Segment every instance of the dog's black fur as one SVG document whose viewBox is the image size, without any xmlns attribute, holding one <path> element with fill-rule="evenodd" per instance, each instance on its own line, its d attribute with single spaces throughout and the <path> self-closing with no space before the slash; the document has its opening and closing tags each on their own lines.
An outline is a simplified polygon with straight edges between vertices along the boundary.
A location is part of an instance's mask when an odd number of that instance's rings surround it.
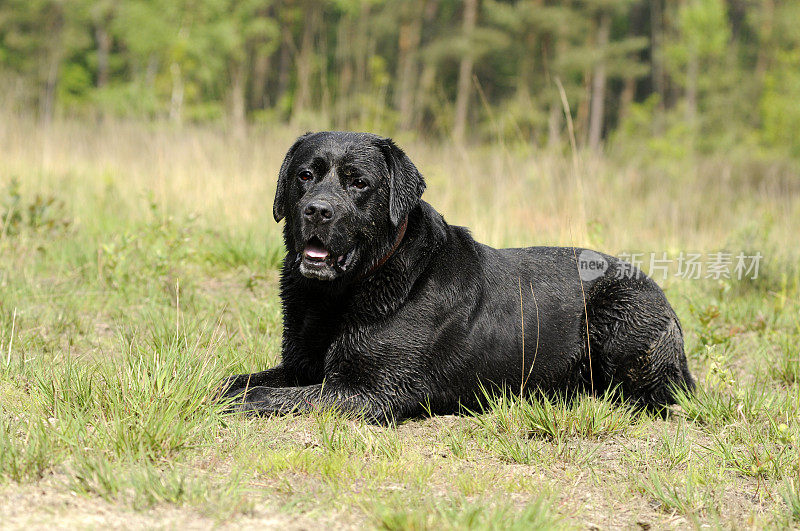
<svg viewBox="0 0 800 531">
<path fill-rule="evenodd" d="M 476 242 L 465 228 L 448 225 L 430 205 L 419 199 L 426 186 L 417 168 L 392 140 L 365 133 L 326 132 L 304 135 L 291 147 L 280 170 L 274 206 L 275 220 L 286 218 L 284 237 L 287 250 L 280 281 L 284 325 L 281 364 L 263 372 L 232 377 L 223 384 L 223 396 L 236 398 L 234 409 L 260 413 L 284 413 L 324 406 L 361 414 L 376 422 L 397 421 L 429 412 L 442 415 L 480 407 L 481 388 L 535 391 L 571 394 L 578 391 L 600 392 L 614 388 L 635 405 L 658 408 L 674 402 L 675 389 L 693 389 L 694 384 L 686 363 L 680 322 L 657 284 L 624 261 L 597 253 L 608 267 L 598 278 L 582 281 L 577 264 L 582 249 L 545 247 L 498 250 Z M 524 362 L 520 316 L 524 317 Z"/>
</svg>

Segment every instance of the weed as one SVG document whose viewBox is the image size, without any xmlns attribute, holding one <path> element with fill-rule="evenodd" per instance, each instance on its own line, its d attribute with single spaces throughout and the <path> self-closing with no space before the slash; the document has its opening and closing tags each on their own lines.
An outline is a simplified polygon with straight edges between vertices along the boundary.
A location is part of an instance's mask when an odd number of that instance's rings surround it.
<svg viewBox="0 0 800 531">
<path fill-rule="evenodd" d="M 765 360 L 767 364 L 767 368 L 769 376 L 782 383 L 790 385 L 800 382 L 800 324 L 798 324 L 796 329 L 791 332 L 776 333 L 772 339 L 773 348 L 769 349 L 768 352 L 774 352 L 776 355 Z"/>
<path fill-rule="evenodd" d="M 142 510 L 163 504 L 196 506 L 210 515 L 225 516 L 250 510 L 252 504 L 248 502 L 244 488 L 244 475 L 234 474 L 221 480 L 210 477 L 198 477 L 186 469 L 168 465 L 159 467 L 148 461 L 125 461 L 113 463 L 101 457 L 82 455 L 72 467 L 67 484 L 72 491 L 80 494 L 98 496 L 109 502 L 126 501 L 134 510 Z"/>
<path fill-rule="evenodd" d="M 712 426 L 723 426 L 739 422 L 752 422 L 772 416 L 778 415 L 790 405 L 789 396 L 775 393 L 768 387 L 755 382 L 744 386 L 734 382 L 730 389 L 709 388 L 699 387 L 691 394 L 678 390 L 676 394 L 676 400 L 689 420 Z"/>
<path fill-rule="evenodd" d="M 330 452 L 335 453 L 346 453 L 352 451 L 364 452 L 366 448 L 362 438 L 353 438 L 349 432 L 350 425 L 348 424 L 348 420 L 341 416 L 337 410 L 333 408 L 326 408 L 316 413 L 313 417 L 318 431 L 320 446 Z"/>
<path fill-rule="evenodd" d="M 157 203 L 150 201 L 151 220 L 139 224 L 132 230 L 128 230 L 101 244 L 98 251 L 97 264 L 99 275 L 112 288 L 127 290 L 135 286 L 140 289 L 141 284 L 150 282 L 154 280 L 169 281 L 177 277 L 189 277 L 180 274 L 197 253 L 197 241 L 196 218 L 190 214 L 180 221 L 171 216 L 164 214 Z"/>
<path fill-rule="evenodd" d="M 560 522 L 548 510 L 548 497 L 542 496 L 529 501 L 521 510 L 510 504 L 497 501 L 490 504 L 473 504 L 461 499 L 448 500 L 438 503 L 434 502 L 413 504 L 411 508 L 398 509 L 396 505 L 406 505 L 401 501 L 394 501 L 390 504 L 381 504 L 370 511 L 374 516 L 379 528 L 389 530 L 468 529 L 552 529 Z"/>
<path fill-rule="evenodd" d="M 680 424 L 676 426 L 666 426 L 659 435 L 658 444 L 656 454 L 664 464 L 666 468 L 670 470 L 675 469 L 686 464 L 691 454 L 691 448 L 687 438 L 685 425 Z"/>
<path fill-rule="evenodd" d="M 640 491 L 657 501 L 662 509 L 668 511 L 675 510 L 684 515 L 691 516 L 696 516 L 707 510 L 713 503 L 712 494 L 708 488 L 703 485 L 701 480 L 695 472 L 691 469 L 680 474 L 680 479 L 671 477 L 666 474 L 654 470 L 650 471 L 642 477 L 637 478 L 636 483 Z"/>
<path fill-rule="evenodd" d="M 449 427 L 445 425 L 441 425 L 442 435 L 442 439 L 447 447 L 455 457 L 462 459 L 466 457 L 471 434 L 467 427 L 460 423 L 454 427 Z"/>
<path fill-rule="evenodd" d="M 16 236 L 26 231 L 36 233 L 36 232 L 48 234 L 65 231 L 73 222 L 65 215 L 65 203 L 54 196 L 36 194 L 31 200 L 23 196 L 19 180 L 13 177 L 0 197 L 0 240 L 7 236 Z"/>
<path fill-rule="evenodd" d="M 451 220 L 470 226 L 481 241 L 499 246 L 604 242 L 601 249 L 718 250 L 720 237 L 749 227 L 745 251 L 764 254 L 764 280 L 708 282 L 671 278 L 663 285 L 682 322 L 691 369 L 701 384 L 693 395 L 679 394 L 679 407 L 663 420 L 639 414 L 610 397 L 494 397 L 476 417 L 440 417 L 382 429 L 326 411 L 279 418 L 246 418 L 223 414 L 211 398 L 221 377 L 271 367 L 279 360 L 282 316 L 276 279 L 284 255 L 280 228 L 264 205 L 275 193 L 264 167 L 277 167 L 294 132 L 252 130 L 244 148 L 233 148 L 217 132 L 189 125 L 179 130 L 129 124 L 51 124 L 47 131 L 4 115 L 5 142 L 0 172 L 19 176 L 17 183 L 0 183 L 0 449 L 1 513 L 29 490 L 80 494 L 75 503 L 97 504 L 132 527 L 163 509 L 181 517 L 239 526 L 242 514 L 310 527 L 494 528 L 571 526 L 630 527 L 641 521 L 658 528 L 676 526 L 676 515 L 711 527 L 790 527 L 798 521 L 798 320 L 798 251 L 789 245 L 800 219 L 796 196 L 772 195 L 754 186 L 746 195 L 725 180 L 683 178 L 677 170 L 669 180 L 647 169 L 576 153 L 585 192 L 571 190 L 576 164 L 558 154 L 478 146 L 466 151 L 417 143 L 408 144 L 430 184 L 425 196 Z M 712 183 L 724 210 L 708 208 L 706 183 Z M 45 501 L 33 511 L 43 527 L 53 522 Z M 559 499 L 541 493 L 542 484 L 566 490 Z M 465 186 L 453 186 L 451 175 L 463 175 Z M 47 161 L 40 154 L 43 137 L 49 144 Z M 578 202 L 586 207 L 586 215 L 573 216 Z M 533 343 L 526 345 L 526 358 L 537 353 Z M 76 158 L 87 151 L 101 156 Z M 641 495 L 654 502 L 642 507 Z"/>
<path fill-rule="evenodd" d="M 791 445 L 787 445 L 780 442 L 774 442 L 767 437 L 756 431 L 755 433 L 748 432 L 747 441 L 742 444 L 737 444 L 728 439 L 718 436 L 714 438 L 714 443 L 706 448 L 711 454 L 716 456 L 723 466 L 741 475 L 762 478 L 781 478 L 791 470 L 794 456 Z"/>
<path fill-rule="evenodd" d="M 707 352 L 711 349 L 718 345 L 724 347 L 729 343 L 730 337 L 724 333 L 724 329 L 720 322 L 720 318 L 721 314 L 719 306 L 712 304 L 700 307 L 693 304 L 688 307 L 695 319 L 694 329 L 699 343 L 699 348 L 705 348 Z"/>
<path fill-rule="evenodd" d="M 0 479 L 6 478 L 19 482 L 33 480 L 41 478 L 45 471 L 56 462 L 57 455 L 54 451 L 54 438 L 47 422 L 39 419 L 31 420 L 20 418 L 12 419 L 0 417 Z"/>
<path fill-rule="evenodd" d="M 487 412 L 473 418 L 482 431 L 487 445 L 508 461 L 524 464 L 531 464 L 544 458 L 540 442 L 550 442 L 556 445 L 556 454 L 566 457 L 575 450 L 566 443 L 571 439 L 602 439 L 633 432 L 638 415 L 625 405 L 612 402 L 611 393 L 600 399 L 589 396 L 580 396 L 573 399 L 547 397 L 541 394 L 523 400 L 506 393 L 491 398 L 488 393 L 484 395 L 488 403 Z M 592 455 L 582 450 L 582 458 L 587 459 Z"/>
<path fill-rule="evenodd" d="M 789 479 L 788 477 L 784 482 L 781 493 L 782 497 L 787 506 L 790 517 L 796 522 L 800 522 L 800 474 L 797 478 Z"/>
</svg>

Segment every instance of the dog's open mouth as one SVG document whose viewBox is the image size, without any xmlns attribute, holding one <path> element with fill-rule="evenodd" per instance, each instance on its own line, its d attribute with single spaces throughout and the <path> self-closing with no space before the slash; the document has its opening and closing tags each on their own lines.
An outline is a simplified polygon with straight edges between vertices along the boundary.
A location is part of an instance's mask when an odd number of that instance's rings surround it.
<svg viewBox="0 0 800 531">
<path fill-rule="evenodd" d="M 335 268 L 343 272 L 347 270 L 351 263 L 354 252 L 354 248 L 341 255 L 336 255 L 326 248 L 322 242 L 316 237 L 312 237 L 306 244 L 301 254 L 303 263 L 308 269 L 315 270 L 326 268 Z"/>
</svg>

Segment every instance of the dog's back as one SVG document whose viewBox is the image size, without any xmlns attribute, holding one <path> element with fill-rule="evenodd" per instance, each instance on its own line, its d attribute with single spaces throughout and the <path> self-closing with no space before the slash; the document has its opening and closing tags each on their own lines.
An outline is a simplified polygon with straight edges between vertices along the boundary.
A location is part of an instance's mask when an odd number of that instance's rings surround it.
<svg viewBox="0 0 800 531">
<path fill-rule="evenodd" d="M 475 334 L 467 334 L 463 349 L 473 349 L 472 356 L 492 358 L 484 364 L 487 380 L 518 390 L 522 382 L 530 390 L 573 392 L 577 389 L 599 392 L 617 388 L 628 401 L 650 407 L 659 407 L 673 403 L 675 388 L 693 389 L 694 383 L 687 366 L 680 323 L 659 286 L 638 269 L 614 257 L 586 249 L 567 247 L 536 247 L 509 249 L 495 249 L 473 241 L 475 259 L 462 255 L 471 253 L 469 232 L 459 227 L 447 227 L 454 235 L 440 252 L 450 261 L 479 264 L 481 293 L 472 297 L 479 302 L 474 309 L 479 315 L 473 319 Z M 492 344 L 491 352 L 481 353 L 484 344 Z M 466 268 L 465 275 L 477 273 Z M 523 351 L 522 325 L 525 330 Z"/>
</svg>

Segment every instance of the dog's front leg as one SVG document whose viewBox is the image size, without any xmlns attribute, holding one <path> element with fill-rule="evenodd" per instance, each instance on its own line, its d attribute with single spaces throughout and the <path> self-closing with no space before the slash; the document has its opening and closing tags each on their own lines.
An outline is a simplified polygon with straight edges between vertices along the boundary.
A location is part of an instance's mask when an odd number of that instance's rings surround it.
<svg viewBox="0 0 800 531">
<path fill-rule="evenodd" d="M 235 398 L 233 410 L 259 415 L 299 413 L 330 408 L 336 409 L 342 413 L 360 416 L 371 422 L 385 424 L 398 420 L 393 417 L 391 407 L 362 392 L 323 383 L 308 386 L 275 388 L 276 387 L 252 387 Z"/>
<path fill-rule="evenodd" d="M 261 386 L 272 387 L 284 387 L 289 385 L 285 367 L 281 364 L 273 368 L 261 372 L 249 374 L 235 375 L 225 379 L 219 387 L 218 395 L 221 397 L 232 397 L 240 394 L 246 390 Z"/>
</svg>

